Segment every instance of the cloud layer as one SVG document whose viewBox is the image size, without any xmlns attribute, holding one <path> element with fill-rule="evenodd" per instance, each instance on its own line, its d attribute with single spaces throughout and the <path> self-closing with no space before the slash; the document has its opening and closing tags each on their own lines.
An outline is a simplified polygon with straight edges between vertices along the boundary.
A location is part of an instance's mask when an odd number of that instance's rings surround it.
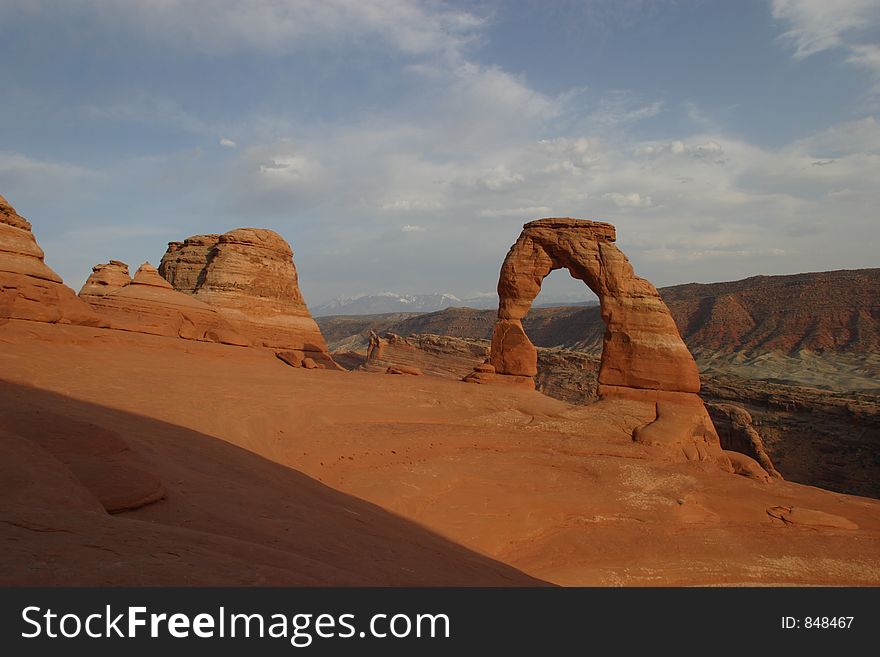
<svg viewBox="0 0 880 657">
<path fill-rule="evenodd" d="M 72 0 L 62 6 L 36 0 L 0 10 L 0 19 L 22 28 L 66 21 L 90 24 L 97 42 L 127 37 L 147 48 L 179 50 L 181 61 L 218 62 L 217 78 L 204 84 L 223 84 L 223 65 L 256 56 L 255 66 L 289 66 L 345 49 L 348 58 L 377 61 L 371 69 L 392 79 L 394 94 L 380 103 L 355 95 L 343 110 L 307 116 L 292 107 L 262 104 L 256 96 L 222 116 L 198 110 L 191 102 L 157 86 L 122 93 L 110 103 L 82 102 L 69 108 L 70 120 L 125 126 L 125 135 L 169 131 L 181 144 L 151 149 L 149 155 L 111 154 L 85 162 L 73 151 L 42 157 L 20 149 L 0 153 L 0 191 L 34 221 L 50 262 L 75 286 L 95 262 L 120 257 L 135 263 L 160 257 L 166 241 L 247 224 L 277 229 L 292 241 L 307 297 L 314 303 L 354 291 L 392 289 L 406 293 L 451 290 L 462 298 L 492 291 L 502 258 L 524 222 L 543 216 L 578 216 L 617 223 L 621 243 L 639 271 L 661 284 L 728 279 L 749 275 L 877 265 L 880 158 L 880 125 L 869 111 L 781 145 L 759 144 L 708 119 L 698 99 L 573 84 L 557 94 L 481 55 L 497 11 L 462 9 L 445 3 L 401 0 L 308 2 L 296 0 L 159 0 L 134 4 L 117 0 Z M 876 2 L 853 0 L 838 3 L 774 0 L 770 9 L 780 25 L 779 40 L 797 62 L 829 50 L 878 77 L 876 46 L 864 39 L 877 25 Z M 554 276 L 552 287 L 569 293 L 576 284 Z"/>
</svg>

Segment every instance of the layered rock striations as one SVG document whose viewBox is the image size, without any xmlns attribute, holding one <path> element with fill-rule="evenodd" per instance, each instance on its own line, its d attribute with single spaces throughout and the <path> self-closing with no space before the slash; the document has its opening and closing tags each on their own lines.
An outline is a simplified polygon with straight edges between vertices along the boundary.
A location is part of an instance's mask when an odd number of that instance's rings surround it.
<svg viewBox="0 0 880 657">
<path fill-rule="evenodd" d="M 112 293 L 132 283 L 127 263 L 111 259 L 108 263 L 101 263 L 94 266 L 91 274 L 79 292 L 79 297 L 102 296 Z"/>
<path fill-rule="evenodd" d="M 636 275 L 626 256 L 615 246 L 616 232 L 611 224 L 567 218 L 547 218 L 528 223 L 508 253 L 502 267 L 498 284 L 499 310 L 492 337 L 491 358 L 496 380 L 532 386 L 537 370 L 537 351 L 525 333 L 522 323 L 541 287 L 542 281 L 553 270 L 566 268 L 573 277 L 582 281 L 599 297 L 601 314 L 606 327 L 598 379 L 600 398 L 622 398 L 654 404 L 654 420 L 634 432 L 633 439 L 644 444 L 669 447 L 689 460 L 717 460 L 727 470 L 731 466 L 722 451 L 717 433 L 699 395 L 700 379 L 695 361 L 683 341 L 669 310 L 652 284 Z"/>
<path fill-rule="evenodd" d="M 158 268 L 159 272 L 176 290 L 189 294 L 194 294 L 203 281 L 209 259 L 220 238 L 218 234 L 192 236 L 181 242 L 170 242 Z"/>
<path fill-rule="evenodd" d="M 112 261 L 107 264 L 95 266 L 92 275 L 79 294 L 109 322 L 111 328 L 155 335 L 238 345 L 248 345 L 247 341 L 236 333 L 220 314 L 209 305 L 177 291 L 148 263 L 142 264 L 128 284 L 113 288 L 127 277 L 128 266 L 118 261 Z"/>
<path fill-rule="evenodd" d="M 182 242 L 171 242 L 158 271 L 174 288 L 218 309 L 235 330 L 255 345 L 284 349 L 289 352 L 301 352 L 302 359 L 311 358 L 330 367 L 337 367 L 329 355 L 326 344 L 318 326 L 312 318 L 300 291 L 291 248 L 283 238 L 275 232 L 267 229 L 239 228 L 220 235 L 204 235 L 191 237 Z"/>
<path fill-rule="evenodd" d="M 4 197 L 0 196 L 0 320 L 14 319 L 100 326 L 101 321 L 86 303 L 78 299 L 74 291 L 63 284 L 62 278 L 44 263 L 44 255 L 31 230 L 31 224 L 17 213 Z"/>
</svg>

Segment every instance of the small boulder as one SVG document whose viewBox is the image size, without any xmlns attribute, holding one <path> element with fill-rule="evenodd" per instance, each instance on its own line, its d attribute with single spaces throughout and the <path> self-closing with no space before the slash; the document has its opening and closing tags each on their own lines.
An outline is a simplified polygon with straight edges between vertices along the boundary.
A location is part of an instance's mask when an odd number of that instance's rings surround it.
<svg viewBox="0 0 880 657">
<path fill-rule="evenodd" d="M 304 359 L 302 353 L 297 351 L 283 351 L 275 353 L 276 357 L 292 367 L 299 368 L 304 366 L 303 363 Z"/>
<path fill-rule="evenodd" d="M 736 451 L 724 450 L 724 454 L 729 460 L 735 474 L 741 475 L 765 483 L 770 483 L 772 478 L 768 472 L 754 459 L 749 456 Z"/>
<path fill-rule="evenodd" d="M 386 370 L 386 374 L 410 375 L 415 376 L 419 376 L 423 374 L 422 371 L 417 368 L 403 365 L 390 365 Z"/>
</svg>

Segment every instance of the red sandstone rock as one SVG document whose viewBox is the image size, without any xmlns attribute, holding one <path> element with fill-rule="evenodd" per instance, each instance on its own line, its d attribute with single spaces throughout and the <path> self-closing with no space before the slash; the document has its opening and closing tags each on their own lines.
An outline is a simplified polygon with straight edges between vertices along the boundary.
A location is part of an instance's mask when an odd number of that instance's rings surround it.
<svg viewBox="0 0 880 657">
<path fill-rule="evenodd" d="M 688 460 L 716 460 L 725 470 L 731 467 L 721 450 L 719 438 L 699 396 L 700 380 L 695 361 L 683 341 L 668 309 L 653 285 L 635 274 L 627 258 L 615 245 L 616 231 L 611 224 L 567 218 L 547 218 L 528 223 L 504 260 L 498 282 L 499 312 L 492 339 L 491 362 L 497 373 L 493 382 L 506 382 L 511 376 L 532 380 L 537 373 L 537 351 L 525 334 L 521 322 L 541 288 L 542 280 L 555 269 L 566 268 L 573 277 L 583 281 L 599 298 L 602 317 L 606 325 L 600 369 L 598 378 L 600 393 L 654 403 L 655 420 L 636 431 L 633 436 L 637 442 L 676 449 Z"/>
<path fill-rule="evenodd" d="M 79 297 L 92 296 L 102 296 L 114 292 L 132 283 L 127 264 L 116 260 L 112 260 L 108 263 L 98 264 L 93 267 L 92 273 L 79 292 Z"/>
<path fill-rule="evenodd" d="M 172 285 L 162 277 L 158 273 L 157 269 L 152 266 L 149 262 L 145 262 L 139 267 L 132 280 L 132 284 L 154 287 L 171 290 L 173 289 Z"/>
<path fill-rule="evenodd" d="M 683 342 L 672 317 L 653 285 L 636 275 L 625 255 L 614 245 L 615 229 L 611 224 L 564 218 L 560 219 L 543 219 L 526 224 L 521 235 L 509 252 L 502 267 L 498 288 L 500 303 L 496 333 L 506 334 L 513 330 L 511 320 L 516 322 L 524 317 L 540 290 L 541 282 L 552 270 L 564 267 L 575 277 L 583 281 L 599 298 L 606 328 L 599 382 L 608 385 L 699 393 L 699 377 L 695 362 Z M 533 377 L 534 349 L 528 341 L 516 340 L 512 351 L 493 349 L 492 362 L 499 373 Z"/>
<path fill-rule="evenodd" d="M 496 379 L 496 375 L 494 373 L 478 371 L 476 370 L 463 377 L 462 381 L 470 383 L 483 384 L 491 383 Z"/>
<path fill-rule="evenodd" d="M 181 242 L 170 242 L 159 266 L 158 271 L 176 290 L 194 295 L 200 284 L 199 278 L 204 271 L 211 252 L 217 245 L 220 235 L 214 234 L 192 236 Z"/>
<path fill-rule="evenodd" d="M 767 514 L 771 517 L 782 521 L 787 525 L 798 525 L 817 528 L 830 528 L 852 530 L 860 529 L 858 525 L 847 518 L 834 514 L 805 508 L 785 506 L 777 506 L 767 509 Z"/>
<path fill-rule="evenodd" d="M 218 309 L 236 330 L 257 345 L 303 351 L 316 361 L 338 369 L 330 357 L 320 330 L 310 314 L 298 286 L 298 278 L 290 247 L 282 237 L 270 229 L 240 228 L 221 235 L 204 235 L 191 237 L 183 242 L 171 242 L 159 268 L 160 273 L 177 290 L 188 294 Z"/>
<path fill-rule="evenodd" d="M 373 330 L 370 330 L 369 335 L 369 342 L 366 354 L 365 364 L 369 364 L 381 360 L 383 357 L 383 352 L 388 340 L 384 340 L 377 335 Z"/>
<path fill-rule="evenodd" d="M 422 371 L 417 368 L 403 365 L 393 365 L 386 369 L 386 374 L 408 375 L 419 376 L 423 375 Z"/>
<path fill-rule="evenodd" d="M 773 478 L 782 479 L 782 475 L 778 472 L 764 446 L 763 439 L 755 427 L 751 415 L 743 408 L 735 404 L 725 403 L 708 403 L 707 408 L 718 432 L 722 447 L 726 450 L 733 450 L 749 456 L 757 462 L 765 473 Z"/>
<path fill-rule="evenodd" d="M 537 373 L 537 351 L 525 334 L 520 319 L 499 319 L 493 332 L 492 343 L 492 364 L 496 372 L 503 374 L 534 377 Z"/>
<path fill-rule="evenodd" d="M 306 357 L 302 359 L 302 367 L 306 369 L 318 369 L 318 365 L 314 359 L 310 357 Z"/>
<path fill-rule="evenodd" d="M 297 368 L 303 367 L 303 352 L 299 351 L 289 350 L 290 351 L 277 352 L 276 357 L 290 366 Z"/>
<path fill-rule="evenodd" d="M 83 298 L 104 317 L 108 319 L 112 328 L 142 333 L 195 340 L 221 342 L 225 344 L 246 345 L 247 341 L 237 334 L 214 308 L 198 300 L 174 290 L 169 283 L 158 274 L 157 270 L 148 263 L 144 263 L 138 270 L 130 284 L 107 294 L 84 294 Z M 88 292 L 91 288 L 87 282 L 83 289 Z M 93 271 L 98 272 L 102 271 L 98 265 Z"/>
<path fill-rule="evenodd" d="M 164 498 L 165 488 L 160 478 L 143 463 L 118 433 L 93 424 L 58 414 L 48 408 L 37 414 L 24 406 L 0 415 L 0 438 L 17 443 L 17 449 L 41 450 L 44 464 L 50 455 L 57 460 L 52 469 L 57 469 L 60 461 L 75 477 L 77 482 L 87 489 L 107 512 L 113 513 L 139 508 Z"/>
<path fill-rule="evenodd" d="M 747 455 L 740 452 L 725 449 L 724 453 L 730 463 L 734 473 L 751 478 L 764 483 L 770 483 L 772 479 L 769 473 L 754 459 Z"/>
<path fill-rule="evenodd" d="M 89 306 L 79 299 L 71 289 L 64 285 L 62 279 L 43 262 L 44 254 L 33 236 L 30 223 L 20 216 L 4 198 L 0 195 L 0 320 L 13 319 L 98 326 L 102 323 Z"/>
</svg>

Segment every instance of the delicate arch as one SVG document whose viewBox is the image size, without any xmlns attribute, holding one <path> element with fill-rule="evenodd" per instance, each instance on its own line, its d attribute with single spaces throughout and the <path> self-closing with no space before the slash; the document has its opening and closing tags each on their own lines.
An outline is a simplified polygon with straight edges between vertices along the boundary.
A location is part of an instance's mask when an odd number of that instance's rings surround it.
<svg viewBox="0 0 880 657">
<path fill-rule="evenodd" d="M 671 314 L 654 286 L 646 280 L 636 276 L 627 258 L 615 245 L 616 231 L 612 224 L 567 218 L 549 218 L 526 223 L 519 238 L 509 251 L 502 266 L 498 285 L 499 309 L 491 346 L 491 363 L 498 374 L 519 377 L 533 377 L 537 372 L 537 352 L 525 333 L 521 322 L 541 288 L 542 281 L 552 270 L 566 268 L 574 278 L 581 280 L 599 297 L 601 314 L 606 326 L 599 377 L 600 391 L 609 386 L 650 390 L 695 393 L 700 389 L 699 375 L 694 359 L 681 338 Z"/>
</svg>

